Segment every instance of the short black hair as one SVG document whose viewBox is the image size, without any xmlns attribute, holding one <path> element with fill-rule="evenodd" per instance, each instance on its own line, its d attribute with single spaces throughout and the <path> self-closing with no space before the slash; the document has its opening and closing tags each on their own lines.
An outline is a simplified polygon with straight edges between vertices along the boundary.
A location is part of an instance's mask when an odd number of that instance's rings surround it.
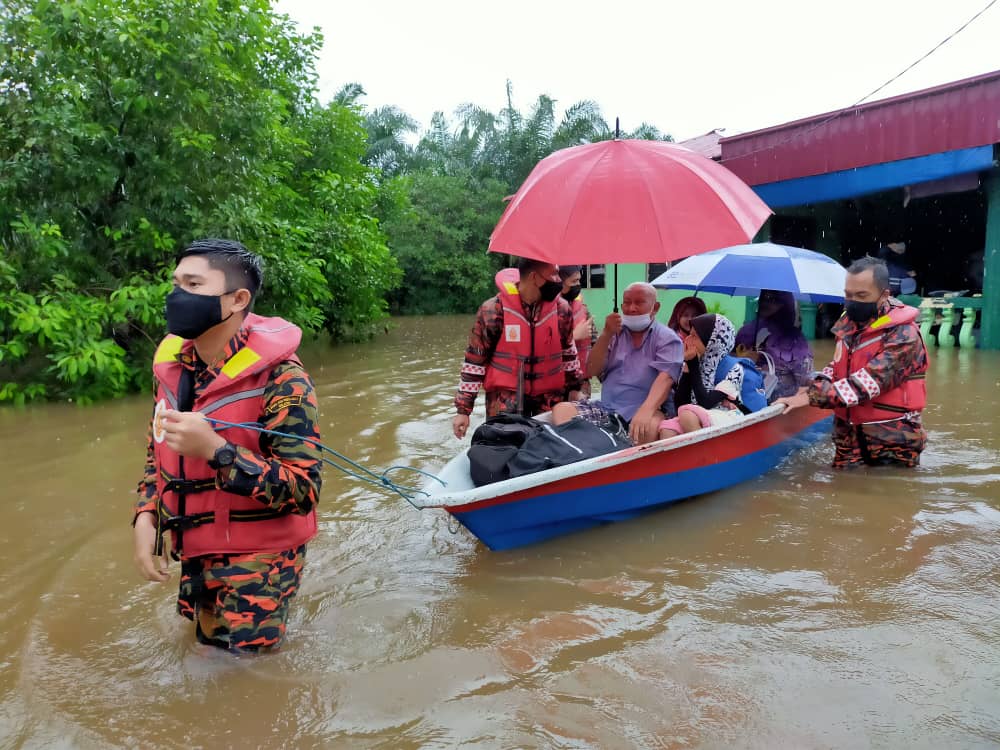
<svg viewBox="0 0 1000 750">
<path fill-rule="evenodd" d="M 873 274 L 873 278 L 877 288 L 880 293 L 889 288 L 889 272 L 886 263 L 882 260 L 867 255 L 852 262 L 846 271 L 853 276 L 871 270 Z"/>
<path fill-rule="evenodd" d="M 520 258 L 517 263 L 517 268 L 520 275 L 525 276 L 532 272 L 538 271 L 550 264 L 545 261 L 527 258 Z"/>
<path fill-rule="evenodd" d="M 582 267 L 579 265 L 561 265 L 559 268 L 559 276 L 564 281 L 575 274 L 581 271 Z"/>
<path fill-rule="evenodd" d="M 191 256 L 203 256 L 211 268 L 223 271 L 226 281 L 227 292 L 243 288 L 250 290 L 252 301 L 256 296 L 263 283 L 263 267 L 261 258 L 238 241 L 218 238 L 206 238 L 194 241 L 178 253 L 177 260 Z"/>
</svg>

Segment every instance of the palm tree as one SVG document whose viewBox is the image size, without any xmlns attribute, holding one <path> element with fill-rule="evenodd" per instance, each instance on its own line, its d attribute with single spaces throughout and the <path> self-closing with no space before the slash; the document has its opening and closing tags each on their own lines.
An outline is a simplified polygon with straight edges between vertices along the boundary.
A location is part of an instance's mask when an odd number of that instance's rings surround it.
<svg viewBox="0 0 1000 750">
<path fill-rule="evenodd" d="M 405 169 L 411 159 L 413 148 L 405 141 L 405 135 L 418 131 L 418 123 L 413 118 L 397 107 L 389 105 L 375 109 L 365 115 L 365 128 L 367 133 L 368 145 L 364 162 L 379 169 L 385 178 L 391 178 Z"/>
</svg>

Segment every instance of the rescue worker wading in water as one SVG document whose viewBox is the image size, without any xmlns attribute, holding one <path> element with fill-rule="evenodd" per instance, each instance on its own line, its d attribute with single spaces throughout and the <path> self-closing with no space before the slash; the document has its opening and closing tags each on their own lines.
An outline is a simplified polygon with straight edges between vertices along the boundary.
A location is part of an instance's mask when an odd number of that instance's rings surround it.
<svg viewBox="0 0 1000 750">
<path fill-rule="evenodd" d="M 144 578 L 161 584 L 170 579 L 162 532 L 170 530 L 173 558 L 182 561 L 177 611 L 195 622 L 198 641 L 234 651 L 253 651 L 277 645 L 285 632 L 290 601 L 297 591 L 305 557 L 305 545 L 317 532 L 315 509 L 321 485 L 319 449 L 302 439 L 319 440 L 316 399 L 312 382 L 295 355 L 302 331 L 281 318 L 266 318 L 248 312 L 262 283 L 261 260 L 236 241 L 211 239 L 196 241 L 180 254 L 166 308 L 168 335 L 157 348 L 153 365 L 157 406 L 150 427 L 145 470 L 133 519 L 134 560 Z M 214 429 L 206 417 L 234 423 L 253 423 L 288 437 L 235 428 Z"/>
<path fill-rule="evenodd" d="M 530 417 L 546 411 L 566 398 L 579 399 L 582 378 L 574 340 L 573 314 L 569 305 L 560 295 L 563 285 L 555 265 L 523 258 L 518 264 L 519 281 L 505 283 L 500 293 L 484 302 L 479 309 L 469 340 L 455 402 L 457 414 L 453 421 L 453 433 L 460 439 L 465 436 L 477 394 L 485 388 L 487 418 L 502 413 L 519 413 Z"/>
<path fill-rule="evenodd" d="M 919 311 L 890 297 L 889 271 L 883 261 L 866 256 L 854 262 L 848 269 L 845 286 L 845 312 L 832 328 L 836 343 L 834 359 L 811 384 L 792 396 L 775 400 L 790 409 L 808 405 L 834 410 L 834 467 L 840 468 L 865 464 L 916 467 L 927 439 L 921 420 L 921 413 L 926 404 L 925 375 L 928 365 L 927 352 L 916 322 Z"/>
</svg>

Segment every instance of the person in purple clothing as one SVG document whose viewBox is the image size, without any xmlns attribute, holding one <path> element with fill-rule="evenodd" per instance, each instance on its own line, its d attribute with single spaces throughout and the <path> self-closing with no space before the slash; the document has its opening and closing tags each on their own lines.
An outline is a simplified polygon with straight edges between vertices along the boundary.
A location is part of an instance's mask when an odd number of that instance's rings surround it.
<svg viewBox="0 0 1000 750">
<path fill-rule="evenodd" d="M 623 294 L 621 313 L 612 313 L 607 316 L 603 330 L 593 347 L 587 365 L 587 377 L 597 376 L 602 384 L 600 399 L 559 403 L 552 408 L 552 421 L 558 426 L 578 416 L 598 424 L 615 413 L 628 423 L 630 439 L 638 445 L 658 440 L 658 427 L 663 418 L 662 407 L 679 377 L 683 361 L 683 343 L 675 332 L 655 319 L 660 306 L 654 289 L 650 284 L 637 282 L 627 287 Z"/>
<path fill-rule="evenodd" d="M 800 387 L 811 382 L 813 367 L 813 356 L 808 343 L 800 328 L 796 324 L 796 302 L 793 293 L 762 289 L 759 299 L 758 316 L 741 327 L 737 333 L 735 354 L 755 360 L 764 372 L 768 369 L 765 359 L 760 353 L 766 353 L 773 362 L 777 383 L 769 399 L 794 395 Z"/>
</svg>

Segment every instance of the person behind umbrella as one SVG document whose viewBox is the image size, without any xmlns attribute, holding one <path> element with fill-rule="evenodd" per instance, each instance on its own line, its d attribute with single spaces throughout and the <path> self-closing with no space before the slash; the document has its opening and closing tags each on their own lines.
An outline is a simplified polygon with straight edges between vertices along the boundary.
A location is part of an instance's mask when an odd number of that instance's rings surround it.
<svg viewBox="0 0 1000 750">
<path fill-rule="evenodd" d="M 581 373 L 585 376 L 588 357 L 593 345 L 597 339 L 597 331 L 590 313 L 581 296 L 581 265 L 564 265 L 559 267 L 559 275 L 563 282 L 562 297 L 570 306 L 573 313 L 574 329 L 574 340 L 577 350 Z M 580 388 L 580 392 L 583 397 L 589 398 L 591 394 L 590 379 L 585 377 Z"/>
<path fill-rule="evenodd" d="M 916 322 L 919 311 L 890 297 L 889 272 L 884 261 L 865 256 L 850 265 L 845 282 L 845 312 L 831 330 L 837 341 L 833 360 L 808 387 L 800 389 L 794 396 L 778 399 L 788 410 L 809 405 L 834 411 L 834 468 L 843 468 L 865 464 L 917 466 L 927 438 L 920 418 L 926 399 L 924 375 L 928 365 L 927 352 Z"/>
<path fill-rule="evenodd" d="M 734 356 L 730 353 L 735 343 L 735 328 L 725 315 L 703 314 L 692 320 L 692 331 L 684 341 L 684 354 L 687 371 L 681 379 L 675 396 L 679 417 L 662 421 L 658 427 L 659 438 L 665 438 L 717 424 L 726 423 L 744 414 L 759 411 L 767 406 L 762 375 L 751 360 Z"/>
<path fill-rule="evenodd" d="M 691 322 L 694 318 L 707 312 L 706 304 L 702 299 L 694 296 L 690 296 L 681 299 L 675 305 L 667 325 L 683 339 L 691 333 Z"/>
<path fill-rule="evenodd" d="M 659 306 L 655 289 L 650 284 L 637 282 L 625 288 L 620 314 L 616 312 L 609 314 L 588 361 L 587 376 L 598 376 L 602 383 L 601 400 L 584 400 L 559 404 L 553 408 L 553 421 L 557 426 L 578 416 L 599 424 L 616 413 L 628 423 L 630 439 L 638 444 L 651 442 L 657 438 L 657 429 L 663 418 L 661 408 L 680 373 L 683 351 L 682 341 L 673 331 L 655 319 Z"/>
<path fill-rule="evenodd" d="M 578 398 L 582 378 L 573 337 L 573 315 L 569 305 L 560 295 L 563 285 L 556 265 L 523 258 L 518 264 L 519 277 L 517 282 L 505 282 L 500 293 L 485 301 L 479 309 L 470 336 L 454 402 L 457 413 L 453 420 L 453 434 L 460 439 L 465 436 L 477 394 L 485 387 L 487 418 L 502 413 L 518 413 L 531 416 L 547 411 L 566 397 Z"/>
<path fill-rule="evenodd" d="M 808 343 L 800 328 L 796 324 L 796 303 L 793 293 L 763 289 L 760 294 L 757 318 L 741 327 L 736 336 L 736 355 L 754 359 L 758 365 L 765 365 L 758 353 L 765 353 L 773 361 L 777 383 L 771 396 L 775 398 L 793 395 L 802 386 L 810 383 L 813 366 L 813 356 Z"/>
</svg>

